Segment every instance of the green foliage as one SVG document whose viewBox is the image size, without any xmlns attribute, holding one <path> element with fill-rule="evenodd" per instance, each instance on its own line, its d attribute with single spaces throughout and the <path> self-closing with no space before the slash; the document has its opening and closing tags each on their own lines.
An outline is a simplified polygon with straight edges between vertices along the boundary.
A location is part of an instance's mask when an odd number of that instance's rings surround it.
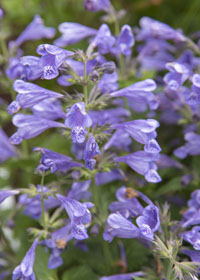
<svg viewBox="0 0 200 280">
<path fill-rule="evenodd" d="M 36 250 L 36 258 L 34 266 L 34 270 L 36 275 L 36 278 L 39 280 L 44 280 L 42 279 L 49 280 L 58 280 L 58 279 L 57 275 L 56 270 L 52 270 L 48 269 L 48 262 L 49 254 L 44 251 L 44 248 L 38 247 Z"/>
<path fill-rule="evenodd" d="M 174 177 L 176 178 L 172 178 L 170 181 L 163 185 L 157 190 L 156 195 L 159 196 L 167 194 L 173 192 L 173 193 L 177 191 L 179 191 L 184 187 L 181 184 L 181 177 Z"/>
<path fill-rule="evenodd" d="M 62 277 L 62 280 L 80 280 L 78 279 L 85 280 L 91 279 L 94 280 L 98 280 L 99 278 L 91 269 L 89 266 L 85 265 L 79 265 L 81 266 L 77 266 L 70 269 L 65 272 Z"/>
</svg>

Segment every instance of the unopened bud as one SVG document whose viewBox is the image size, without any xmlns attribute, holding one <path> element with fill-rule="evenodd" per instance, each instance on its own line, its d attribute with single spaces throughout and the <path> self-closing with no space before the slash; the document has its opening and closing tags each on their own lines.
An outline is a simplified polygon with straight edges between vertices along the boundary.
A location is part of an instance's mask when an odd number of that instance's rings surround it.
<svg viewBox="0 0 200 280">
<path fill-rule="evenodd" d="M 90 74 L 89 73 L 89 77 L 91 81 L 96 83 L 97 82 L 99 78 L 99 74 L 96 70 L 92 70 Z"/>
</svg>

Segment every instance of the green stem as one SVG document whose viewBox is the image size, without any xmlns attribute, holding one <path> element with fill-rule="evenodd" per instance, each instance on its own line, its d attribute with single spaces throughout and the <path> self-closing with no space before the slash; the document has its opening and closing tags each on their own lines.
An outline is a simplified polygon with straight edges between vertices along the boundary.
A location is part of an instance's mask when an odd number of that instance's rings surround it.
<svg viewBox="0 0 200 280">
<path fill-rule="evenodd" d="M 115 36 L 118 36 L 120 32 L 119 22 L 116 16 L 117 15 L 114 15 L 115 19 L 115 24 L 114 22 L 115 26 Z"/>
<path fill-rule="evenodd" d="M 99 202 L 98 193 L 98 189 L 97 188 L 99 187 L 96 186 L 94 176 L 92 179 L 92 191 L 94 199 L 95 206 L 97 210 L 98 213 L 99 210 Z"/>
<path fill-rule="evenodd" d="M 88 61 L 84 60 L 84 86 L 83 84 L 84 98 L 85 103 L 87 106 L 88 99 L 88 95 L 87 80 L 87 62 Z"/>
<path fill-rule="evenodd" d="M 174 279 L 173 271 L 173 267 L 175 263 L 178 252 L 178 248 L 180 247 L 175 247 L 175 249 L 173 251 L 173 255 L 171 259 L 169 259 L 169 263 L 168 267 L 167 272 L 166 280 L 169 280 Z"/>
<path fill-rule="evenodd" d="M 125 77 L 125 61 L 124 56 L 121 52 L 119 59 L 120 67 L 121 77 L 123 81 Z"/>
<path fill-rule="evenodd" d="M 23 141 L 22 144 L 22 146 L 24 158 L 27 158 L 28 156 L 28 148 L 27 141 Z"/>
<path fill-rule="evenodd" d="M 116 11 L 115 10 L 113 6 L 110 11 L 110 15 L 113 19 L 115 30 L 115 36 L 117 37 L 119 35 L 120 31 L 120 27 L 119 22 Z"/>
<path fill-rule="evenodd" d="M 9 57 L 6 44 L 4 39 L 2 37 L 1 42 L 1 44 L 2 54 L 5 59 L 6 59 L 6 63 L 8 64 L 8 61 Z"/>
<path fill-rule="evenodd" d="M 110 249 L 109 248 L 109 243 L 107 241 L 103 241 L 103 248 L 105 257 L 107 260 L 108 267 L 109 271 L 111 266 L 112 268 L 113 264 L 113 261 Z"/>
<path fill-rule="evenodd" d="M 172 273 L 173 271 L 173 264 L 169 259 L 169 265 L 168 266 L 166 280 L 171 280 Z"/>
<path fill-rule="evenodd" d="M 193 42 L 190 38 L 187 38 L 186 42 L 187 42 L 188 47 L 192 49 L 195 53 L 195 54 L 200 55 L 200 49 L 198 45 Z"/>
<path fill-rule="evenodd" d="M 45 175 L 42 175 L 41 180 L 41 185 L 40 183 L 41 187 L 41 203 L 42 213 L 42 217 L 43 225 L 45 233 L 46 234 L 48 230 L 47 227 L 45 216 L 44 201 L 44 194 L 43 190 L 44 182 Z"/>
</svg>

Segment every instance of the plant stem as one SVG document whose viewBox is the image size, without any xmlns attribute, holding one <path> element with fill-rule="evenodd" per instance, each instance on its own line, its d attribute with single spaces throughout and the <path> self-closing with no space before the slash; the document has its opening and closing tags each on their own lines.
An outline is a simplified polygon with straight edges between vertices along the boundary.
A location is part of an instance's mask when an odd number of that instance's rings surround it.
<svg viewBox="0 0 200 280">
<path fill-rule="evenodd" d="M 41 187 L 41 203 L 42 213 L 42 217 L 43 225 L 45 233 L 46 234 L 48 230 L 47 227 L 45 216 L 44 201 L 44 194 L 43 190 L 44 182 L 45 175 L 42 175 L 41 180 L 41 185 L 40 183 Z"/>
<path fill-rule="evenodd" d="M 113 261 L 110 249 L 109 248 L 109 243 L 107 241 L 103 241 L 103 246 L 104 254 L 107 260 L 108 268 L 110 271 L 110 265 L 112 268 L 113 264 Z"/>
<path fill-rule="evenodd" d="M 169 260 L 169 265 L 168 266 L 166 280 L 171 280 L 171 276 L 173 271 L 173 262 L 172 264 L 171 260 Z"/>
<path fill-rule="evenodd" d="M 23 154 L 24 158 L 27 158 L 28 156 L 28 147 L 27 142 L 25 139 L 22 143 Z"/>
<path fill-rule="evenodd" d="M 117 14 L 114 8 L 112 6 L 111 15 L 112 16 L 114 20 L 115 34 L 116 38 L 118 36 L 120 32 L 120 28 L 119 21 L 117 15 Z"/>
<path fill-rule="evenodd" d="M 6 59 L 6 63 L 8 64 L 8 61 L 9 57 L 7 48 L 5 40 L 2 38 L 1 39 L 1 44 L 2 54 L 5 59 Z"/>
<path fill-rule="evenodd" d="M 83 84 L 84 98 L 85 104 L 87 105 L 88 98 L 88 94 L 87 83 L 86 85 L 87 81 L 87 62 L 88 61 L 84 60 L 84 86 Z"/>
<path fill-rule="evenodd" d="M 178 248 L 179 248 L 177 244 L 173 251 L 173 254 L 171 259 L 169 259 L 169 263 L 168 267 L 167 272 L 166 280 L 169 280 L 174 279 L 173 274 L 173 267 L 175 263 L 178 252 Z"/>
<path fill-rule="evenodd" d="M 98 189 L 97 188 L 99 187 L 96 186 L 94 176 L 92 179 L 92 191 L 94 199 L 95 206 L 97 210 L 98 213 L 99 210 L 99 202 L 98 193 Z"/>
<path fill-rule="evenodd" d="M 125 77 L 125 61 L 124 56 L 121 52 L 119 59 L 120 68 L 121 78 L 123 81 Z"/>
</svg>

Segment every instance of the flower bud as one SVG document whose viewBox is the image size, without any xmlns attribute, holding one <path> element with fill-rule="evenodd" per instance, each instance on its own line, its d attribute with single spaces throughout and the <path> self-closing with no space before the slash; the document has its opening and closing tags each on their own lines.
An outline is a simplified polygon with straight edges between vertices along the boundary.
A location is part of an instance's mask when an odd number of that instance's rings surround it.
<svg viewBox="0 0 200 280">
<path fill-rule="evenodd" d="M 97 82 L 99 78 L 99 74 L 96 70 L 92 70 L 90 74 L 89 75 L 90 80 L 95 83 Z"/>
</svg>

